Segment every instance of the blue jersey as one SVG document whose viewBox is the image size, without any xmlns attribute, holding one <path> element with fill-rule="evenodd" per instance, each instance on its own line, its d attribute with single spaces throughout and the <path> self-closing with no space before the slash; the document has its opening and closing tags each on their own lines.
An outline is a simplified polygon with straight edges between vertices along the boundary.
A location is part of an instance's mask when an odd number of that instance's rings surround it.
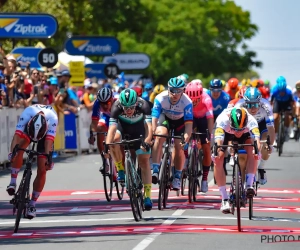
<svg viewBox="0 0 300 250">
<path fill-rule="evenodd" d="M 273 102 L 275 100 L 279 102 L 290 102 L 294 101 L 294 99 L 292 91 L 288 88 L 285 89 L 283 96 L 281 91 L 280 93 L 278 89 L 276 84 L 271 90 L 271 101 Z"/>
<path fill-rule="evenodd" d="M 161 93 L 155 97 L 152 112 L 152 117 L 157 118 L 159 118 L 160 114 L 165 114 L 165 116 L 172 120 L 178 120 L 182 118 L 184 118 L 185 122 L 189 121 L 193 122 L 193 108 L 191 99 L 184 93 L 176 104 L 171 104 L 169 99 L 168 92 L 167 90 Z"/>
<path fill-rule="evenodd" d="M 93 106 L 92 115 L 92 120 L 98 120 L 100 124 L 106 125 L 107 129 L 109 126 L 110 112 L 104 112 L 101 110 L 100 101 L 97 99 L 96 99 Z"/>
<path fill-rule="evenodd" d="M 228 104 L 230 101 L 230 97 L 226 92 L 222 91 L 218 99 L 216 99 L 212 98 L 211 91 L 209 90 L 207 90 L 207 94 L 211 97 L 213 106 L 213 113 L 215 118 L 222 113 L 223 110 L 227 108 Z"/>
</svg>

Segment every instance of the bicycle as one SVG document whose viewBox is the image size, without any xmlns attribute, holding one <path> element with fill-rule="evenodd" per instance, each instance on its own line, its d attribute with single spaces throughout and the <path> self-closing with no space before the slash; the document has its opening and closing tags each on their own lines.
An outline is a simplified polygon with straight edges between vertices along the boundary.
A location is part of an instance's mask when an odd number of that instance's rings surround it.
<svg viewBox="0 0 300 250">
<path fill-rule="evenodd" d="M 299 118 L 297 115 L 294 119 L 294 128 L 293 126 L 294 132 L 294 138 L 297 143 L 299 141 L 300 133 L 300 123 Z"/>
<path fill-rule="evenodd" d="M 119 145 L 124 146 L 125 158 L 125 175 L 126 173 L 125 181 L 126 191 L 130 197 L 130 201 L 133 214 L 135 221 L 138 221 L 142 219 L 142 214 L 144 210 L 143 186 L 141 175 L 141 170 L 139 166 L 136 170 L 135 164 L 135 160 L 133 160 L 129 146 L 135 142 L 141 142 L 141 145 L 144 145 L 144 140 L 142 136 L 140 138 L 131 140 L 127 140 L 125 139 L 120 142 L 116 142 L 107 144 L 104 141 L 105 152 L 109 151 L 108 150 L 107 146 L 114 145 Z"/>
<path fill-rule="evenodd" d="M 226 148 L 231 147 L 234 151 L 234 162 L 232 175 L 232 179 L 230 187 L 229 196 L 229 202 L 231 205 L 231 212 L 234 216 L 235 209 L 236 207 L 237 213 L 237 222 L 238 230 L 240 233 L 241 229 L 241 212 L 240 210 L 241 206 L 246 207 L 247 201 L 246 195 L 246 191 L 244 185 L 242 181 L 241 171 L 238 158 L 238 151 L 240 147 L 249 146 L 255 147 L 254 148 L 255 154 L 258 154 L 257 142 L 255 140 L 253 144 L 238 144 L 237 142 L 233 141 L 232 140 L 231 145 L 217 145 L 215 142 L 213 153 L 214 151 L 214 156 L 218 156 L 217 149 L 220 148 Z M 250 206 L 249 210 L 251 209 L 252 212 L 253 206 L 253 199 L 252 197 L 250 202 L 251 208 Z"/>
<path fill-rule="evenodd" d="M 117 172 L 116 168 L 113 163 L 112 160 L 111 155 L 109 158 L 105 158 L 103 154 L 101 154 L 102 162 L 102 169 L 100 169 L 100 171 L 103 177 L 104 186 L 106 201 L 110 202 L 112 198 L 113 187 L 114 183 L 116 188 L 118 199 L 121 200 L 123 199 L 124 190 L 124 186 L 123 184 L 118 182 L 117 179 Z M 104 134 L 106 137 L 107 133 L 108 132 L 97 132 L 93 134 Z"/>
<path fill-rule="evenodd" d="M 23 214 L 23 218 L 26 218 L 26 209 L 29 203 L 30 199 L 30 181 L 32 173 L 32 164 L 34 156 L 39 156 L 39 155 L 48 157 L 47 158 L 48 162 L 52 162 L 52 155 L 53 151 L 48 153 L 50 154 L 40 153 L 34 150 L 36 142 L 35 144 L 34 142 L 31 149 L 27 149 L 19 148 L 19 144 L 15 145 L 15 146 L 12 152 L 12 158 L 15 156 L 18 151 L 24 151 L 28 156 L 26 160 L 25 166 L 26 166 L 18 189 L 14 196 L 10 202 L 13 206 L 13 214 L 14 216 L 17 209 L 17 213 L 15 221 L 14 229 L 14 233 L 17 233 L 19 228 L 19 224 L 21 219 L 22 214 Z"/>
<path fill-rule="evenodd" d="M 283 147 L 283 145 L 285 141 L 285 128 L 284 124 L 285 118 L 285 113 L 286 112 L 282 111 L 280 113 L 280 118 L 278 132 L 278 139 L 277 148 L 278 156 L 280 157 L 282 153 Z"/>
<path fill-rule="evenodd" d="M 171 190 L 171 184 L 172 180 L 171 175 L 172 147 L 169 145 L 172 145 L 172 138 L 176 139 L 180 139 L 182 144 L 184 144 L 184 139 L 183 134 L 180 136 L 174 136 L 173 134 L 173 130 L 170 130 L 168 135 L 163 135 L 153 134 L 153 136 L 162 137 L 162 138 L 166 138 L 166 142 L 164 143 L 163 150 L 163 155 L 162 160 L 160 165 L 159 176 L 159 180 L 158 182 L 159 186 L 158 207 L 159 210 L 163 210 L 166 206 L 168 197 L 169 190 Z"/>
</svg>

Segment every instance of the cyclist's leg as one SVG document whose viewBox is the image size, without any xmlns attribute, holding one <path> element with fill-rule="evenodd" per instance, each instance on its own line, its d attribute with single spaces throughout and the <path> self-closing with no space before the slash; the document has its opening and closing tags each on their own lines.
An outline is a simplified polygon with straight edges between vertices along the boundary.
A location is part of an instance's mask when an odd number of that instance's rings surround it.
<svg viewBox="0 0 300 250">
<path fill-rule="evenodd" d="M 253 149 L 254 148 L 250 146 L 246 146 L 245 149 L 247 153 L 247 157 L 246 172 L 247 172 L 246 177 L 246 181 L 247 197 L 251 198 L 252 197 L 255 195 L 255 191 L 253 187 L 254 178 L 257 170 L 258 161 L 254 159 Z M 252 144 L 253 142 L 251 138 L 249 133 L 247 133 L 242 136 L 245 140 L 244 139 L 242 143 L 241 141 L 238 143 Z"/>
<path fill-rule="evenodd" d="M 239 153 L 239 163 L 241 171 L 242 181 L 243 184 L 245 181 L 246 166 L 247 160 L 247 153 L 245 149 L 242 149 L 238 151 Z"/>
<path fill-rule="evenodd" d="M 103 142 L 105 139 L 105 135 L 103 134 L 97 134 L 97 145 L 100 155 L 103 152 L 104 148 Z M 108 126 L 103 119 L 100 119 L 97 126 L 97 132 L 107 132 L 108 128 Z"/>
<path fill-rule="evenodd" d="M 285 141 L 288 141 L 289 139 L 290 129 L 291 117 L 291 113 L 292 107 L 291 107 L 289 102 L 284 102 L 283 105 L 283 109 L 285 112 L 285 119 L 284 123 L 285 129 Z"/>
</svg>

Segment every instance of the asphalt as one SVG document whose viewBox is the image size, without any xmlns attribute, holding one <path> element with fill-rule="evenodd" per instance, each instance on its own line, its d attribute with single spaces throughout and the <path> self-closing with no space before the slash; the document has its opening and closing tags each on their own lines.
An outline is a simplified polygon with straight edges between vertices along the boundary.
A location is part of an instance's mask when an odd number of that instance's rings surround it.
<svg viewBox="0 0 300 250">
<path fill-rule="evenodd" d="M 5 191 L 10 179 L 9 170 L 1 171 L 0 176 L 0 243 L 1 249 L 19 249 L 24 246 L 27 250 L 35 249 L 55 250 L 66 249 L 133 249 L 137 250 L 148 249 L 163 249 L 167 250 L 184 249 L 253 249 L 259 247 L 259 249 L 300 249 L 300 173 L 299 169 L 300 149 L 300 144 L 290 140 L 285 146 L 281 158 L 274 152 L 266 165 L 268 183 L 258 189 L 258 195 L 254 201 L 254 218 L 250 221 L 248 217 L 248 208 L 242 210 L 242 232 L 237 232 L 236 215 L 225 215 L 220 212 L 220 196 L 217 188 L 211 180 L 209 190 L 206 194 L 199 193 L 197 202 L 189 204 L 186 196 L 177 197 L 175 192 L 171 192 L 167 210 L 161 211 L 157 209 L 157 186 L 153 186 L 154 207 L 152 211 L 144 212 L 144 219 L 139 222 L 134 222 L 127 193 L 122 201 L 118 200 L 115 192 L 111 202 L 106 201 L 104 193 L 102 176 L 98 170 L 101 162 L 100 157 L 94 154 L 70 157 L 57 161 L 53 170 L 47 173 L 47 181 L 43 192 L 37 204 L 37 217 L 32 220 L 22 219 L 18 233 L 13 235 L 14 218 L 8 196 Z M 230 175 L 232 169 L 227 166 Z M 212 171 L 208 178 L 212 180 Z M 36 168 L 32 176 L 35 177 Z M 20 172 L 18 180 L 22 178 Z M 230 182 L 229 175 L 226 182 Z"/>
</svg>

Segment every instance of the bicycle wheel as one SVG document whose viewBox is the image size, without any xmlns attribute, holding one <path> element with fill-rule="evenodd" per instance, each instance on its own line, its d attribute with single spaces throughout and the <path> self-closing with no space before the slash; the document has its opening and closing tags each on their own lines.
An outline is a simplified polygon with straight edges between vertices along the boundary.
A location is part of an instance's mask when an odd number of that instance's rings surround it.
<svg viewBox="0 0 300 250">
<path fill-rule="evenodd" d="M 167 176 L 166 172 L 167 170 L 167 166 L 166 168 L 168 157 L 168 153 L 164 153 L 162 162 L 160 167 L 159 178 L 159 189 L 158 204 L 158 208 L 159 210 L 163 210 L 163 202 L 165 195 L 165 189 L 167 186 L 167 184 L 168 180 L 166 180 Z"/>
<path fill-rule="evenodd" d="M 102 175 L 103 175 L 104 187 L 106 199 L 108 202 L 111 201 L 112 196 L 113 184 L 113 169 L 111 157 L 108 161 L 108 159 L 105 159 L 103 163 L 104 167 Z"/>
<path fill-rule="evenodd" d="M 277 148 L 278 146 L 278 156 L 280 157 L 282 153 L 283 144 L 284 140 L 283 142 L 284 132 L 284 126 L 282 120 L 282 116 L 280 119 L 278 134 L 278 143 Z"/>
<path fill-rule="evenodd" d="M 121 200 L 123 199 L 124 191 L 124 184 L 119 183 L 121 182 L 115 181 L 115 185 L 117 193 L 118 199 Z"/>
<path fill-rule="evenodd" d="M 189 157 L 189 163 L 188 167 L 189 171 L 189 182 L 188 197 L 189 203 L 191 203 L 193 202 L 193 198 L 195 182 L 196 175 L 195 174 L 195 153 L 194 148 Z"/>
<path fill-rule="evenodd" d="M 185 194 L 185 190 L 187 175 L 187 170 L 185 169 L 184 168 L 182 172 L 181 183 L 181 195 L 184 196 Z"/>
<path fill-rule="evenodd" d="M 138 214 L 140 219 L 144 218 L 143 217 L 144 206 L 143 191 L 143 186 L 141 174 L 141 170 L 139 167 L 137 172 L 135 172 L 136 178 L 135 177 L 137 184 L 137 196 Z"/>
<path fill-rule="evenodd" d="M 15 221 L 14 232 L 15 233 L 17 233 L 19 228 L 19 224 L 21 219 L 22 214 L 26 214 L 25 213 L 26 206 L 25 205 L 27 196 L 26 198 L 27 189 L 28 191 L 29 189 L 31 173 L 28 171 L 26 171 L 26 173 L 21 182 L 20 186 L 18 190 L 17 209 L 17 213 Z"/>
<path fill-rule="evenodd" d="M 138 206 L 138 200 L 137 202 L 138 193 L 135 191 L 137 190 L 134 177 L 133 175 L 131 163 L 128 159 L 125 159 L 126 178 L 128 194 L 130 198 L 130 200 L 132 211 L 135 221 L 139 221 Z"/>
<path fill-rule="evenodd" d="M 235 202 L 237 213 L 237 220 L 238 230 L 240 233 L 241 229 L 241 214 L 240 210 L 241 206 L 241 191 L 240 186 L 241 188 L 241 181 L 239 167 L 237 163 L 235 166 Z"/>
<path fill-rule="evenodd" d="M 166 174 L 165 178 L 166 182 L 164 194 L 163 205 L 164 209 L 166 208 L 167 204 L 168 196 L 170 188 L 170 181 L 171 171 L 171 167 L 167 159 L 166 170 Z"/>
<path fill-rule="evenodd" d="M 249 201 L 249 220 L 252 220 L 253 214 L 253 198 L 250 198 Z"/>
</svg>

